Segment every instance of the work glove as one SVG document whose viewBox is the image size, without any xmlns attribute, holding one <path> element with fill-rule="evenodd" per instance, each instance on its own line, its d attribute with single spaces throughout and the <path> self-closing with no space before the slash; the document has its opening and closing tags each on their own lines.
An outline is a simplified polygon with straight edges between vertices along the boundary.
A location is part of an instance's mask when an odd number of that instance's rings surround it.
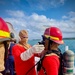
<svg viewBox="0 0 75 75">
<path fill-rule="evenodd" d="M 40 53 L 44 50 L 44 45 L 40 45 L 38 44 L 36 45 L 35 45 L 30 48 L 22 53 L 21 54 L 20 56 L 23 61 L 25 61 L 32 57 L 34 53 L 35 54 Z"/>
</svg>

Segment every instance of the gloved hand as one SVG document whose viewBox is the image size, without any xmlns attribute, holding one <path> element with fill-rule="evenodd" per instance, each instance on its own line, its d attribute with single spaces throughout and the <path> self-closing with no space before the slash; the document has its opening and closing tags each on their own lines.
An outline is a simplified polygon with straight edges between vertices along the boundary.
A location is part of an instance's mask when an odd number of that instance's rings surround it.
<svg viewBox="0 0 75 75">
<path fill-rule="evenodd" d="M 32 53 L 41 53 L 44 49 L 44 45 L 40 45 L 39 44 L 35 45 L 30 49 Z"/>
<path fill-rule="evenodd" d="M 44 49 L 44 45 L 40 45 L 39 44 L 32 46 L 32 47 L 25 51 L 26 52 L 21 53 L 21 56 L 20 56 L 23 61 L 27 60 L 33 56 L 33 54 L 37 53 L 41 53 Z"/>
</svg>

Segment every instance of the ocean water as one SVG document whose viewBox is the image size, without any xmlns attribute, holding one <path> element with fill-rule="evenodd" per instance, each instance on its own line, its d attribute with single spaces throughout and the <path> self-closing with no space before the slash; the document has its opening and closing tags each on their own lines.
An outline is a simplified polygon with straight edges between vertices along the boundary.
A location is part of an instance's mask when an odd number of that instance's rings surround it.
<svg viewBox="0 0 75 75">
<path fill-rule="evenodd" d="M 59 46 L 59 48 L 60 48 L 62 53 L 66 52 L 65 51 L 65 47 L 68 46 L 68 49 L 73 51 L 75 55 L 75 39 L 64 39 L 64 44 Z M 36 44 L 40 41 L 42 40 L 38 39 L 32 39 L 34 40 L 29 40 L 29 44 L 33 45 L 32 46 Z M 75 66 L 75 62 L 74 60 L 74 64 Z"/>
<path fill-rule="evenodd" d="M 64 39 L 64 44 L 59 46 L 59 47 L 63 53 L 65 51 L 65 47 L 68 46 L 68 49 L 73 51 L 75 54 L 75 39 Z M 32 39 L 34 40 L 29 40 L 29 44 L 33 45 L 32 46 L 36 44 L 40 41 L 42 40 L 38 39 Z"/>
</svg>

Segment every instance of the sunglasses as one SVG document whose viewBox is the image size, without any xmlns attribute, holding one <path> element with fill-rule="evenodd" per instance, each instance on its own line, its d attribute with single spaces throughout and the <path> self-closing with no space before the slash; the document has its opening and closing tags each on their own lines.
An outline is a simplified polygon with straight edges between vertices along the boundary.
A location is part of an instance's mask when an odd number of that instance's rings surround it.
<svg viewBox="0 0 75 75">
<path fill-rule="evenodd" d="M 27 37 L 22 37 L 25 38 L 29 38 Z"/>
</svg>

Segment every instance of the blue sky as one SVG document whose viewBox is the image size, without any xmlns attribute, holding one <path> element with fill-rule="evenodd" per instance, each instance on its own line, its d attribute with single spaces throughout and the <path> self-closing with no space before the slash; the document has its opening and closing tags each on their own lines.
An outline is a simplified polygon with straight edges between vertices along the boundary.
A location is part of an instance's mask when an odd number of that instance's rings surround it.
<svg viewBox="0 0 75 75">
<path fill-rule="evenodd" d="M 26 29 L 28 31 L 29 35 L 29 39 L 33 39 L 37 38 L 35 39 L 41 38 L 41 36 L 43 33 L 45 29 L 46 28 L 50 26 L 55 26 L 59 28 L 60 28 L 63 33 L 63 37 L 75 37 L 75 0 L 0 0 L 0 17 L 1 17 L 6 21 L 10 22 L 13 26 L 15 30 L 17 33 L 22 29 Z"/>
</svg>

